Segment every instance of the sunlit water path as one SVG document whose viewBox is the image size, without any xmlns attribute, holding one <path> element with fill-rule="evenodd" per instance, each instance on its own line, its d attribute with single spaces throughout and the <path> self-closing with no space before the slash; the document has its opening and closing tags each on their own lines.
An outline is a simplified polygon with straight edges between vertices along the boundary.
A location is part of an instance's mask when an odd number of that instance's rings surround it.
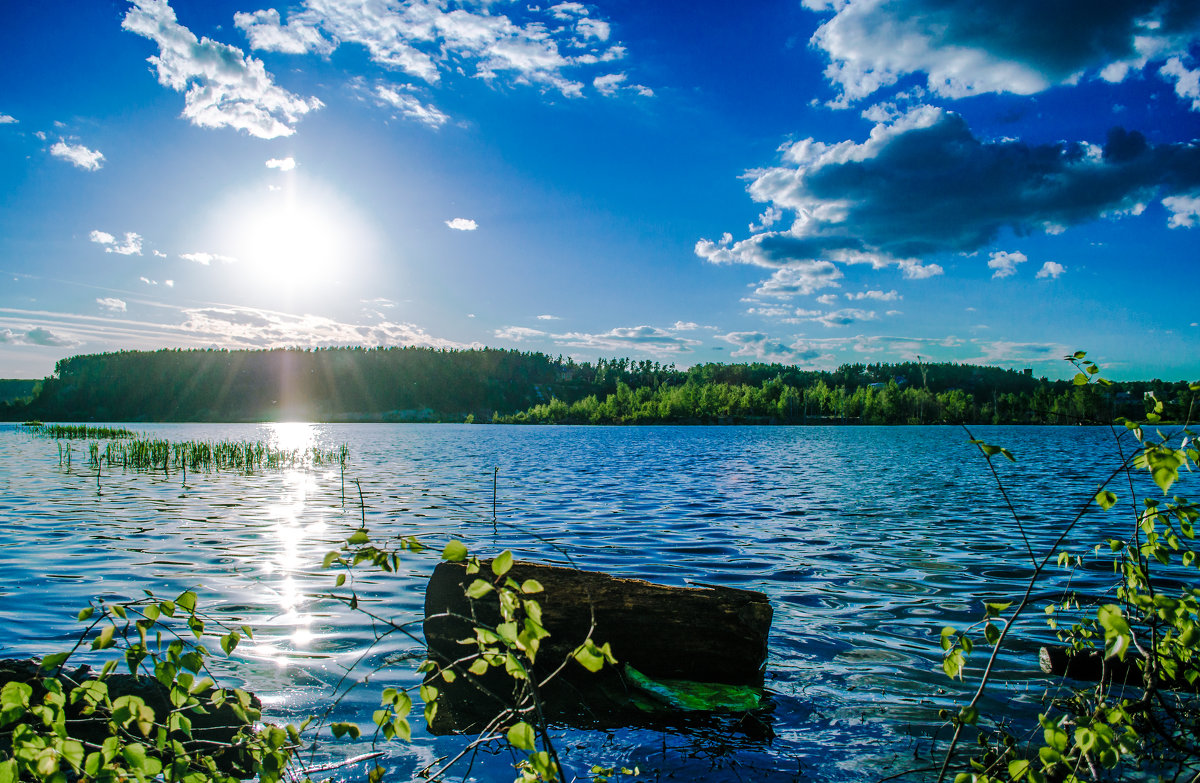
<svg viewBox="0 0 1200 783">
<path fill-rule="evenodd" d="M 325 711 L 332 686 L 370 644 L 374 632 L 362 616 L 315 596 L 331 587 L 333 575 L 320 569 L 322 557 L 359 526 L 362 512 L 374 537 L 417 535 L 434 549 L 404 558 L 400 574 L 376 576 L 360 587 L 376 612 L 419 620 L 425 583 L 446 540 L 458 537 L 483 556 L 511 548 L 522 559 L 569 564 L 671 584 L 698 582 L 763 590 L 776 607 L 766 682 L 773 696 L 773 740 L 740 738 L 702 728 L 556 732 L 567 763 L 581 776 L 592 763 L 638 765 L 647 780 L 859 781 L 929 764 L 937 710 L 963 695 L 939 671 L 941 626 L 977 620 L 982 598 L 1016 594 L 1029 571 L 1028 558 L 982 458 L 958 428 L 605 428 L 424 425 L 133 425 L 133 429 L 175 439 L 267 439 L 284 447 L 349 445 L 344 504 L 338 467 L 250 475 L 101 473 L 99 485 L 78 442 L 68 470 L 54 442 L 0 426 L 0 657 L 23 657 L 63 648 L 79 631 L 74 615 L 93 596 L 113 601 L 140 597 L 144 588 L 171 595 L 191 587 L 216 614 L 257 629 L 224 667 L 228 676 L 263 696 L 268 717 L 291 720 Z M 979 428 L 976 435 L 1011 448 L 1020 462 L 998 465 L 1033 537 L 1045 543 L 1112 464 L 1111 434 L 1104 428 Z M 419 641 L 394 634 L 373 649 L 358 671 L 389 665 L 337 707 L 334 719 L 361 721 L 367 735 L 382 683 L 415 684 L 423 649 Z M 418 725 L 413 744 L 386 745 L 389 780 L 403 780 L 464 744 L 460 738 L 432 738 Z M 1031 701 L 1041 693 L 1034 643 L 1027 641 L 1001 661 L 1002 700 Z M 467 779 L 507 782 L 515 776 L 506 753 L 478 755 Z M 322 744 L 316 760 L 328 762 L 366 748 Z M 366 779 L 360 764 L 337 771 L 340 780 Z M 498 467 L 497 522 L 492 523 L 493 471 Z"/>
</svg>

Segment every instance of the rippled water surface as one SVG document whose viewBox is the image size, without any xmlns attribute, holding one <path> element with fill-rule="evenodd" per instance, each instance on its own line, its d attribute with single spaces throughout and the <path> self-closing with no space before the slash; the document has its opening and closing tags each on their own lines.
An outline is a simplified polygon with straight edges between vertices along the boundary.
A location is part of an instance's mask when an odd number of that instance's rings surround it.
<svg viewBox="0 0 1200 783">
<path fill-rule="evenodd" d="M 929 764 L 938 711 L 964 693 L 939 673 L 941 626 L 977 620 L 982 599 L 1015 595 L 1029 572 L 1029 558 L 984 460 L 959 428 L 513 427 L 437 425 L 291 425 L 133 425 L 136 430 L 176 439 L 268 439 L 282 446 L 350 446 L 345 495 L 337 468 L 245 475 L 102 473 L 98 481 L 77 441 L 67 468 L 55 442 L 0 426 L 0 657 L 23 657 L 62 648 L 78 633 L 75 613 L 93 597 L 115 601 L 194 588 L 215 615 L 256 628 L 255 640 L 239 647 L 224 673 L 262 696 L 268 718 L 294 720 L 329 709 L 331 690 L 349 667 L 359 675 L 387 665 L 333 709 L 332 718 L 369 723 L 383 682 L 414 685 L 423 651 L 420 639 L 394 634 L 368 650 L 375 634 L 368 620 L 318 596 L 333 585 L 320 560 L 365 520 L 374 538 L 418 535 L 434 551 L 404 557 L 399 574 L 376 576 L 358 585 L 372 612 L 419 621 L 426 580 L 446 539 L 458 537 L 483 556 L 510 548 L 522 559 L 568 564 L 671 584 L 698 582 L 763 590 L 775 606 L 766 684 L 773 696 L 772 739 L 740 737 L 708 726 L 602 732 L 560 729 L 555 735 L 569 767 L 582 776 L 592 763 L 638 765 L 645 780 L 832 781 L 873 779 Z M 1044 545 L 1115 463 L 1108 429 L 1065 428 L 980 428 L 975 435 L 1011 448 L 1020 462 L 997 465 L 1032 537 Z M 413 744 L 386 745 L 389 780 L 405 780 L 466 744 L 461 738 L 432 738 L 418 725 Z M 1036 676 L 1036 617 L 1021 643 L 1001 661 L 1002 700 L 1033 700 L 1045 685 Z M 506 753 L 484 752 L 458 774 L 479 781 L 509 781 L 515 776 Z M 367 749 L 338 743 L 321 744 L 315 760 L 329 762 Z M 365 780 L 364 764 L 337 770 L 341 780 Z M 496 525 L 492 525 L 493 475 L 497 475 Z M 1102 531 L 1092 527 L 1081 541 L 1094 542 Z"/>
</svg>

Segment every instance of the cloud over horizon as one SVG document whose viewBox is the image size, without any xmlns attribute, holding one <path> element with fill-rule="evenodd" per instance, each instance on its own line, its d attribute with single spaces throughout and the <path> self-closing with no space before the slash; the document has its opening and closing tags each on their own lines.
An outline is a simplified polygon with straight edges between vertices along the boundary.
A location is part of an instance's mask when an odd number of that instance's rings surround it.
<svg viewBox="0 0 1200 783">
<path fill-rule="evenodd" d="M 830 144 L 807 138 L 782 147 L 782 164 L 748 172 L 750 196 L 755 200 L 794 218 L 790 228 L 763 230 L 735 243 L 729 233 L 716 242 L 702 239 L 696 243 L 695 254 L 713 263 L 742 263 L 776 270 L 757 292 L 768 295 L 806 294 L 835 285 L 841 274 L 838 264 L 868 264 L 878 269 L 893 265 L 914 280 L 943 272 L 940 265 L 919 260 L 943 254 L 964 254 L 983 250 L 1006 231 L 1019 235 L 1058 233 L 1081 223 L 1141 212 L 1151 201 L 1166 198 L 1183 213 L 1200 189 L 1200 146 L 1190 142 L 1152 144 L 1138 132 L 1113 127 L 1104 145 L 1082 142 L 1031 145 L 1015 140 L 977 139 L 959 114 L 923 105 L 889 122 L 876 124 L 865 142 L 844 141 Z"/>
</svg>

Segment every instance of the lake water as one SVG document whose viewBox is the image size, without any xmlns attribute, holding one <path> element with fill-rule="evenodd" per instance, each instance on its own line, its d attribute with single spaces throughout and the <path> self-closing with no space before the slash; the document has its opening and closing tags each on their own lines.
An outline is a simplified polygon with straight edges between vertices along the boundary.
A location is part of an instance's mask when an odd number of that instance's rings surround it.
<svg viewBox="0 0 1200 783">
<path fill-rule="evenodd" d="M 559 729 L 554 734 L 569 771 L 584 777 L 591 764 L 639 766 L 643 780 L 858 781 L 930 765 L 938 711 L 967 693 L 940 673 L 939 629 L 979 619 L 982 599 L 1019 595 L 1030 571 L 1028 555 L 985 461 L 960 428 L 524 427 L 436 425 L 130 425 L 139 431 L 175 439 L 268 439 L 284 447 L 346 444 L 351 448 L 344 506 L 338 468 L 240 475 L 108 473 L 97 480 L 80 442 L 74 442 L 71 468 L 61 465 L 56 441 L 0 426 L 0 657 L 22 657 L 65 648 L 80 630 L 74 616 L 89 599 L 133 600 L 147 587 L 169 598 L 190 587 L 216 615 L 257 630 L 220 671 L 264 698 L 266 718 L 293 720 L 326 711 L 332 687 L 346 671 L 379 673 L 334 708 L 331 718 L 363 722 L 365 736 L 383 684 L 414 685 L 424 649 L 418 639 L 391 634 L 360 661 L 374 637 L 369 620 L 317 595 L 332 588 L 333 573 L 321 571 L 321 559 L 360 525 L 360 513 L 376 539 L 417 534 L 432 551 L 403 557 L 400 574 L 373 576 L 357 585 L 373 611 L 404 620 L 420 620 L 424 585 L 446 540 L 458 538 L 483 557 L 511 548 L 519 559 L 566 564 L 676 585 L 698 582 L 762 590 L 775 606 L 766 683 L 773 699 L 773 740 L 740 737 L 712 727 L 594 731 Z M 1105 428 L 979 428 L 975 436 L 1009 447 L 1020 461 L 996 464 L 1031 536 L 1044 546 L 1115 464 L 1111 432 Z M 1034 611 L 1013 651 L 1002 656 L 993 710 L 1035 702 L 1046 685 L 1037 675 L 1036 640 L 1046 636 L 1041 611 Z M 462 737 L 431 738 L 417 720 L 412 744 L 384 744 L 388 780 L 404 780 L 466 745 Z M 450 779 L 509 781 L 515 776 L 508 753 L 484 751 Z M 370 750 L 364 742 L 322 742 L 313 758 L 323 763 Z M 1078 540 L 1080 551 L 1121 529 L 1104 530 L 1098 514 Z M 366 763 L 333 772 L 338 780 L 365 780 Z M 1074 577 L 1076 586 L 1107 578 L 1100 567 Z M 492 524 L 493 469 L 497 468 L 497 524 Z"/>
</svg>

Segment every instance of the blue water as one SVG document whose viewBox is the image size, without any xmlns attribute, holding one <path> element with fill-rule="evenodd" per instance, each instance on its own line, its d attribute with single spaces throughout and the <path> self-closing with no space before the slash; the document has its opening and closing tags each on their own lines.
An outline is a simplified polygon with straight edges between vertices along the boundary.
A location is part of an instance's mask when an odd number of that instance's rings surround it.
<svg viewBox="0 0 1200 783">
<path fill-rule="evenodd" d="M 519 559 L 566 564 L 677 585 L 699 582 L 765 591 L 775 607 L 767 674 L 774 739 L 750 739 L 709 727 L 604 731 L 557 729 L 554 736 L 569 771 L 583 778 L 591 764 L 638 766 L 644 780 L 850 781 L 876 778 L 933 763 L 934 736 L 946 743 L 936 712 L 969 692 L 940 673 L 939 629 L 978 620 L 983 600 L 1019 595 L 1030 572 L 1028 553 L 986 463 L 960 428 L 523 427 L 372 425 L 131 425 L 137 430 L 174 439 L 269 439 L 284 446 L 349 444 L 345 488 L 337 467 L 242 475 L 102 472 L 98 482 L 81 442 L 73 442 L 70 467 L 61 463 L 57 442 L 0 426 L 0 657 L 24 657 L 63 648 L 80 632 L 74 616 L 91 599 L 130 600 L 150 589 L 167 597 L 194 588 L 208 611 L 233 625 L 250 624 L 256 631 L 217 671 L 263 697 L 267 719 L 294 721 L 327 711 L 333 686 L 349 671 L 352 678 L 379 671 L 335 706 L 329 718 L 363 722 L 365 738 L 354 744 L 322 737 L 310 759 L 322 763 L 369 751 L 370 719 L 383 684 L 415 685 L 423 650 L 420 640 L 393 633 L 377 643 L 370 620 L 325 597 L 335 574 L 321 570 L 321 559 L 362 522 L 381 540 L 416 534 L 432 551 L 403 557 L 399 574 L 361 575 L 356 587 L 370 611 L 403 621 L 420 620 L 424 585 L 446 540 L 458 538 L 483 557 L 511 548 Z M 996 465 L 1037 551 L 1045 547 L 1115 465 L 1111 431 L 1103 428 L 980 428 L 975 436 L 1009 447 L 1020 461 Z M 1047 631 L 1037 610 L 1000 661 L 993 711 L 1034 703 L 1046 686 L 1037 674 L 1036 647 Z M 383 744 L 389 780 L 406 780 L 467 744 L 463 737 L 432 738 L 417 719 L 412 743 Z M 514 777 L 510 755 L 490 745 L 449 779 L 508 781 Z M 1081 529 L 1077 552 L 1127 527 L 1125 516 L 1089 515 Z M 333 772 L 339 780 L 365 780 L 366 763 Z M 1076 585 L 1107 578 L 1099 568 L 1073 576 Z M 493 521 L 493 475 L 497 476 L 496 525 Z"/>
</svg>

